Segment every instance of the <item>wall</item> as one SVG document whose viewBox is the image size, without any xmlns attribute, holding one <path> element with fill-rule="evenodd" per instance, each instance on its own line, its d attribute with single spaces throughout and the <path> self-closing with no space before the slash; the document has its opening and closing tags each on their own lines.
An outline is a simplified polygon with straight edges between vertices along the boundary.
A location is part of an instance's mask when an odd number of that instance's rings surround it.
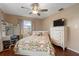
<svg viewBox="0 0 79 59">
<path fill-rule="evenodd" d="M 36 20 L 32 20 L 33 30 L 34 31 L 42 31 L 43 29 L 42 30 L 43 26 L 42 25 L 43 23 L 41 19 L 34 19 Z"/>
<path fill-rule="evenodd" d="M 68 47 L 69 48 L 75 51 L 75 52 L 79 52 L 79 4 L 75 4 L 77 5 L 74 5 L 68 8 L 65 8 L 64 11 L 60 12 L 57 13 L 50 16 L 44 20 L 43 25 L 43 29 L 49 31 L 51 27 L 54 27 L 52 25 L 54 24 L 52 23 L 53 21 L 54 20 L 62 18 L 65 18 L 66 19 L 66 23 L 69 28 L 69 34 Z"/>
<path fill-rule="evenodd" d="M 8 22 L 12 24 L 14 24 L 15 27 L 16 27 L 14 32 L 17 34 L 18 34 L 18 32 L 20 32 L 21 35 L 23 33 L 23 29 L 22 28 L 23 26 L 21 26 L 22 25 L 22 22 L 23 20 L 29 20 L 32 21 L 32 29 L 33 31 L 39 31 L 39 30 L 41 31 L 42 30 L 42 21 L 41 21 L 42 19 L 32 18 L 32 17 L 23 17 L 23 16 L 9 15 L 9 14 L 4 14 L 5 17 L 5 19 Z M 17 27 L 17 24 L 21 24 L 20 26 L 21 26 L 21 28 L 20 27 Z M 17 31 L 19 31 L 17 32 Z"/>
<path fill-rule="evenodd" d="M 19 23 L 20 17 L 18 16 L 6 14 L 4 14 L 5 20 L 10 23 L 14 25 L 17 25 Z"/>
</svg>

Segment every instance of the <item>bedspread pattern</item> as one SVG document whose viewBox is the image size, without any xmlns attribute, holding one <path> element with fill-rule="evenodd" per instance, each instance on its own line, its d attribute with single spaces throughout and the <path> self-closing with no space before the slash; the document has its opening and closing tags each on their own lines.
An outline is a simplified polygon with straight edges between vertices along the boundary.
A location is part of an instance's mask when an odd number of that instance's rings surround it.
<svg viewBox="0 0 79 59">
<path fill-rule="evenodd" d="M 25 50 L 36 51 L 41 51 L 48 52 L 52 49 L 53 49 L 52 45 L 51 44 L 48 36 L 32 36 L 34 35 L 27 37 L 22 39 L 16 43 L 14 51 L 15 49 L 16 53 L 19 49 Z"/>
</svg>

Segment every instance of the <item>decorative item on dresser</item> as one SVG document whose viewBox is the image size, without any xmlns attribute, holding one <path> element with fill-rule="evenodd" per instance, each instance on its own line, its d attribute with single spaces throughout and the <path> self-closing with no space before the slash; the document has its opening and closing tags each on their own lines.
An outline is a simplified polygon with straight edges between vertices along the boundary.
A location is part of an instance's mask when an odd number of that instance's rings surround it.
<svg viewBox="0 0 79 59">
<path fill-rule="evenodd" d="M 67 28 L 64 23 L 64 20 L 60 19 L 55 21 L 53 22 L 55 22 L 53 27 L 50 29 L 50 34 L 51 40 L 53 43 L 54 44 L 58 46 L 61 46 L 63 49 L 64 51 L 67 46 Z M 57 22 L 56 23 L 56 21 L 57 21 Z M 61 21 L 62 21 L 62 22 L 61 23 Z"/>
</svg>

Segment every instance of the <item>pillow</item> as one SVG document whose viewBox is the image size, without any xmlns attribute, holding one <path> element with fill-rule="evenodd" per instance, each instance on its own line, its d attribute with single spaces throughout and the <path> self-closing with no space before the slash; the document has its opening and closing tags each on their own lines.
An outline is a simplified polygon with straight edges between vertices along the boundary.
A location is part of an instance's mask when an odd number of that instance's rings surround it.
<svg viewBox="0 0 79 59">
<path fill-rule="evenodd" d="M 41 32 L 36 35 L 38 36 L 42 36 L 42 32 Z"/>
<path fill-rule="evenodd" d="M 36 31 L 34 31 L 32 35 L 41 36 L 42 36 L 42 32 Z"/>
<path fill-rule="evenodd" d="M 47 34 L 48 36 L 48 32 L 43 32 L 42 35 L 46 36 Z"/>
</svg>

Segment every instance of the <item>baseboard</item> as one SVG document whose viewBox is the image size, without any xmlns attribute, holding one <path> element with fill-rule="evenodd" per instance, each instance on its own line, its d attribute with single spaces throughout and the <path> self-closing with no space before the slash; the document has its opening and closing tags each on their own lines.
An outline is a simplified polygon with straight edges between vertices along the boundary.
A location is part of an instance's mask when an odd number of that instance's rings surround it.
<svg viewBox="0 0 79 59">
<path fill-rule="evenodd" d="M 73 50 L 75 49 L 69 48 L 67 46 L 67 50 L 68 49 L 79 54 L 79 51 Z"/>
</svg>

